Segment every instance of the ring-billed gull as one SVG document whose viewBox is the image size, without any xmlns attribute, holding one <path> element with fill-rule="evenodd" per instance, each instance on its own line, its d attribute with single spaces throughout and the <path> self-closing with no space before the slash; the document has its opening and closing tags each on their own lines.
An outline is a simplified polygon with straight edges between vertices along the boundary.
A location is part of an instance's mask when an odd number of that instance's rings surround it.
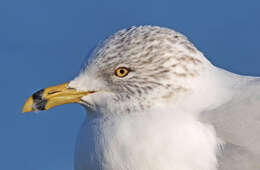
<svg viewBox="0 0 260 170">
<path fill-rule="evenodd" d="M 212 65 L 204 56 L 185 36 L 171 29 L 154 26 L 139 26 L 119 31 L 108 38 L 94 50 L 82 72 L 73 80 L 64 84 L 47 88 L 34 93 L 25 103 L 23 112 L 48 109 L 58 105 L 75 102 L 82 104 L 87 110 L 88 115 L 80 131 L 76 146 L 75 165 L 75 170 L 260 170 L 260 112 L 258 108 L 260 99 L 260 83 L 259 78 L 241 76 L 223 70 Z"/>
</svg>

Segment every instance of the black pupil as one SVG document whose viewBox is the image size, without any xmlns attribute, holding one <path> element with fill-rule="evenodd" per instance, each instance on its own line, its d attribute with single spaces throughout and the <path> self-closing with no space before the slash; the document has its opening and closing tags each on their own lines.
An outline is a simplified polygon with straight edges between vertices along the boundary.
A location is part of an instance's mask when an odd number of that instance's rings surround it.
<svg viewBox="0 0 260 170">
<path fill-rule="evenodd" d="M 125 72 L 125 70 L 121 69 L 120 70 L 120 74 L 124 74 Z"/>
</svg>

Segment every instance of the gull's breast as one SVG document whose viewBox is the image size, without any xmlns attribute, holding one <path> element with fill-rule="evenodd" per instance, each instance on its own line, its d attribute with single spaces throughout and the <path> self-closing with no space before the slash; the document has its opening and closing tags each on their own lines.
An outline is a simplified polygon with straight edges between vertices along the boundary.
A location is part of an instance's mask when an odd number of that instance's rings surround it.
<svg viewBox="0 0 260 170">
<path fill-rule="evenodd" d="M 176 117 L 170 113 L 159 114 L 151 112 L 149 116 L 132 115 L 114 116 L 110 118 L 87 118 L 83 124 L 79 134 L 76 146 L 75 159 L 75 169 L 78 170 L 162 170 L 170 170 L 174 169 L 183 170 L 216 170 L 216 152 L 217 140 L 213 129 L 186 115 Z"/>
</svg>

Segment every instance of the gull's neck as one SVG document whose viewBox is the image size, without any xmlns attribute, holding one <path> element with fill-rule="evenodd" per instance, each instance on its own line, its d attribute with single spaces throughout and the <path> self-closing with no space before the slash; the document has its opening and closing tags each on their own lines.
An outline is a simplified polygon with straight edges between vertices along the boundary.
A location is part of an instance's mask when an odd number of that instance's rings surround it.
<svg viewBox="0 0 260 170">
<path fill-rule="evenodd" d="M 175 105 L 178 109 L 186 112 L 199 113 L 205 110 L 210 110 L 215 108 L 222 104 L 223 104 L 230 100 L 239 90 L 242 87 L 247 83 L 248 78 L 240 76 L 216 67 L 212 65 L 210 68 L 203 72 L 202 72 L 200 76 L 192 81 L 191 91 L 185 95 L 180 97 Z"/>
<path fill-rule="evenodd" d="M 160 169 L 165 170 L 170 170 L 174 169 L 183 170 L 215 170 L 217 162 L 216 160 L 217 144 L 217 140 L 214 132 L 210 126 L 201 123 L 188 113 L 165 109 L 166 110 L 150 110 L 141 114 L 135 113 L 130 114 L 96 117 L 89 115 L 82 126 L 76 147 L 76 164 L 86 169 L 119 170 L 156 170 Z"/>
</svg>

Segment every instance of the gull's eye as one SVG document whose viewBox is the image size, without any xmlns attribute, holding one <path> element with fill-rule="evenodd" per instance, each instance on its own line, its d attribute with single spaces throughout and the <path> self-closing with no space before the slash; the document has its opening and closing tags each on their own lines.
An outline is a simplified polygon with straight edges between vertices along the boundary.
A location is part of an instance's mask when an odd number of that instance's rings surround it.
<svg viewBox="0 0 260 170">
<path fill-rule="evenodd" d="M 124 67 L 120 67 L 115 70 L 115 75 L 121 78 L 127 76 L 129 72 L 129 69 L 128 69 Z"/>
</svg>

